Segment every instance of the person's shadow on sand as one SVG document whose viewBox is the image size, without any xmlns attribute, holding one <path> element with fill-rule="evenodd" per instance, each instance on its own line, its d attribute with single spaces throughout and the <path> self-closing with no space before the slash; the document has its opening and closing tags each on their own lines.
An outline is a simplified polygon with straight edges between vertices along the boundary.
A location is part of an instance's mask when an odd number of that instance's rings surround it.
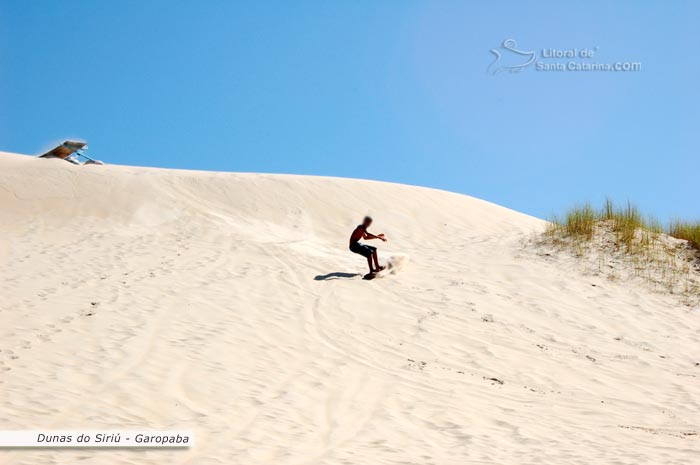
<svg viewBox="0 0 700 465">
<path fill-rule="evenodd" d="M 333 272 L 325 275 L 318 275 L 314 277 L 314 280 L 319 281 L 325 280 L 344 279 L 350 279 L 362 275 L 359 273 L 351 273 L 337 272 Z"/>
</svg>

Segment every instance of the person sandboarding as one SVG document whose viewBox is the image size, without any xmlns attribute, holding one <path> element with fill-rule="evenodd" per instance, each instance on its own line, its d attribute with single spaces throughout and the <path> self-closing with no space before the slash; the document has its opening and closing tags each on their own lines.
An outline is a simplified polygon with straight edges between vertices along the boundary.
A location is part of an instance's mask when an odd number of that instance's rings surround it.
<svg viewBox="0 0 700 465">
<path fill-rule="evenodd" d="M 372 224 L 372 218 L 368 216 L 363 219 L 362 224 L 358 225 L 352 233 L 349 242 L 349 249 L 354 253 L 364 256 L 367 260 L 369 267 L 369 274 L 364 277 L 366 279 L 373 279 L 379 271 L 383 270 L 385 267 L 379 265 L 378 261 L 377 248 L 366 244 L 360 243 L 360 239 L 370 240 L 375 239 L 379 239 L 386 243 L 387 240 L 384 234 L 375 235 L 368 232 L 367 228 Z"/>
</svg>

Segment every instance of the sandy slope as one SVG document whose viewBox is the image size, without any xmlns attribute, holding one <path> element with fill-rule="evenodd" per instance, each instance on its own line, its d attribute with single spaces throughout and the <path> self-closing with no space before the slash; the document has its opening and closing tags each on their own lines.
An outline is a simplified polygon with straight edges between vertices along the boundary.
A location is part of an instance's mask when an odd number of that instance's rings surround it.
<svg viewBox="0 0 700 465">
<path fill-rule="evenodd" d="M 2 464 L 440 464 L 687 464 L 700 462 L 700 363 L 698 314 L 670 297 L 648 292 L 638 283 L 617 283 L 579 274 L 567 260 L 546 260 L 522 248 L 523 239 L 544 226 L 539 220 L 469 197 L 421 188 L 366 181 L 310 177 L 190 172 L 111 166 L 76 167 L 63 162 L 0 153 L 0 429 L 47 428 L 176 428 L 196 430 L 198 445 L 190 451 L 0 451 Z M 365 271 L 363 259 L 347 251 L 347 238 L 353 226 L 369 211 L 376 217 L 376 232 L 385 232 L 391 241 L 380 245 L 381 258 L 397 252 L 410 255 L 409 264 L 397 275 L 366 283 L 353 274 Z"/>
</svg>

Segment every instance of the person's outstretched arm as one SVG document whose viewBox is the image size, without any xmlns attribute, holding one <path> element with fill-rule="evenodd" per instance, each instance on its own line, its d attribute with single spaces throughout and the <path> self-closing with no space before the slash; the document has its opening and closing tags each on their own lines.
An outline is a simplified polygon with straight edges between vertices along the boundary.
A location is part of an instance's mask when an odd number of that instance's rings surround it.
<svg viewBox="0 0 700 465">
<path fill-rule="evenodd" d="M 375 239 L 379 239 L 385 242 L 387 241 L 384 234 L 383 233 L 378 235 L 376 235 L 372 234 L 365 230 L 364 237 L 364 239 L 370 240 Z"/>
</svg>

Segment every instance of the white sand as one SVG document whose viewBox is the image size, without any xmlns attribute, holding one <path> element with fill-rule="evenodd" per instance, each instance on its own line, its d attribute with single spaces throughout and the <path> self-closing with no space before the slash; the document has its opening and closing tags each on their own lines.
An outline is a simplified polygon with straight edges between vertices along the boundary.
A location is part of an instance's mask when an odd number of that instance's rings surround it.
<svg viewBox="0 0 700 465">
<path fill-rule="evenodd" d="M 581 275 L 573 263 L 545 259 L 522 249 L 522 239 L 544 227 L 541 221 L 477 199 L 441 191 L 385 183 L 316 177 L 190 172 L 114 166 L 72 166 L 66 162 L 0 154 L 0 429 L 150 428 L 195 430 L 197 445 L 190 450 L 0 450 L 1 464 L 277 464 L 439 464 L 700 464 L 700 327 L 697 311 L 684 307 L 673 297 L 647 291 L 642 284 Z M 411 257 L 399 273 L 368 282 L 349 275 L 366 271 L 364 259 L 346 250 L 350 230 L 367 212 L 376 216 L 374 231 L 386 233 L 391 242 L 378 244 L 381 258 L 403 253 Z"/>
</svg>

